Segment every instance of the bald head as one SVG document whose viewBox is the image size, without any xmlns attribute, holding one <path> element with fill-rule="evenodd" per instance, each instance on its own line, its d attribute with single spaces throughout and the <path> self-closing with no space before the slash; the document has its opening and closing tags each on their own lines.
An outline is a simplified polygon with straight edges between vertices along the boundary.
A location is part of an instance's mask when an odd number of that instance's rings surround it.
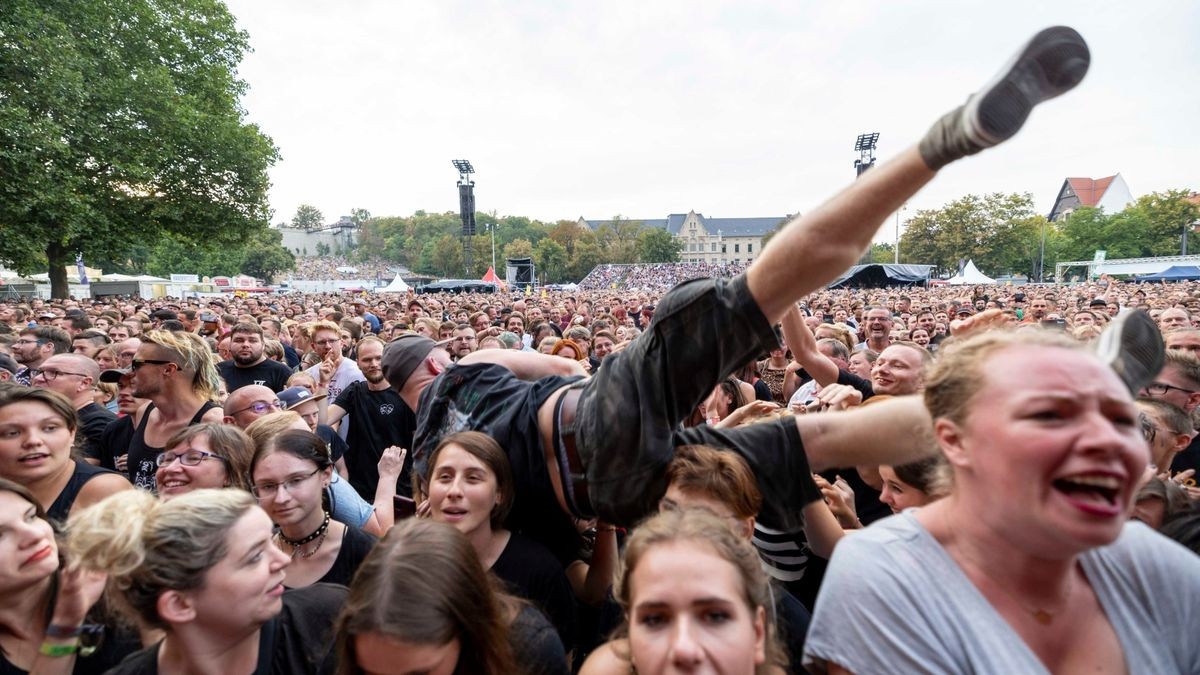
<svg viewBox="0 0 1200 675">
<path fill-rule="evenodd" d="M 93 401 L 92 391 L 99 377 L 100 371 L 98 364 L 92 359 L 78 354 L 64 353 L 49 357 L 39 366 L 40 372 L 32 381 L 32 385 L 59 393 L 71 400 L 77 409 Z"/>
<path fill-rule="evenodd" d="M 270 388 L 262 385 L 248 385 L 237 389 L 228 395 L 223 410 L 225 423 L 235 425 L 243 429 L 260 417 L 281 409 L 277 396 Z"/>
</svg>

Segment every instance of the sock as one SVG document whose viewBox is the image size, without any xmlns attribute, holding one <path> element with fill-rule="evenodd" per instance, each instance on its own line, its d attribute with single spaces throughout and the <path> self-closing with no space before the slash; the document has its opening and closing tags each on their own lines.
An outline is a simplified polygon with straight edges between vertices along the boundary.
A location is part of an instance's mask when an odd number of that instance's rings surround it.
<svg viewBox="0 0 1200 675">
<path fill-rule="evenodd" d="M 918 150 L 928 167 L 936 171 L 953 161 L 980 152 L 984 147 L 969 139 L 963 131 L 961 118 L 964 106 L 959 106 L 936 121 L 919 143 Z"/>
</svg>

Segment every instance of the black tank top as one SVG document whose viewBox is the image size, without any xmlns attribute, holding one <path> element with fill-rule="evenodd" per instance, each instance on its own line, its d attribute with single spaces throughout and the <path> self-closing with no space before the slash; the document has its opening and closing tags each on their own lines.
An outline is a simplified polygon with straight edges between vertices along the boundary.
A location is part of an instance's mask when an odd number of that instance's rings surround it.
<svg viewBox="0 0 1200 675">
<path fill-rule="evenodd" d="M 155 475 L 157 470 L 156 458 L 164 449 L 148 446 L 145 442 L 145 431 L 150 415 L 154 408 L 154 404 L 150 402 L 135 431 L 129 445 L 126 469 L 134 486 L 156 493 Z M 188 426 L 199 424 L 206 413 L 217 406 L 210 401 L 206 401 L 190 421 Z"/>
<path fill-rule="evenodd" d="M 74 472 L 66 485 L 56 498 L 47 511 L 48 519 L 61 523 L 65 523 L 76 498 L 85 484 L 96 476 L 115 472 L 77 460 L 73 460 L 75 464 Z"/>
</svg>

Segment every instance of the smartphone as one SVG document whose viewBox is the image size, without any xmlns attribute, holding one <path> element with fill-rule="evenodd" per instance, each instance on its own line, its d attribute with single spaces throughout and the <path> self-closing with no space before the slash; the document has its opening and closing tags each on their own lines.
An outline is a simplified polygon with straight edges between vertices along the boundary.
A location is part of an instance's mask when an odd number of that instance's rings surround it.
<svg viewBox="0 0 1200 675">
<path fill-rule="evenodd" d="M 413 499 L 400 495 L 395 495 L 393 499 L 394 516 L 397 521 L 403 519 L 409 518 L 414 516 L 416 512 L 416 504 Z"/>
<path fill-rule="evenodd" d="M 1040 322 L 1043 327 L 1056 329 L 1065 330 L 1066 326 L 1066 321 L 1063 319 L 1045 319 Z"/>
</svg>

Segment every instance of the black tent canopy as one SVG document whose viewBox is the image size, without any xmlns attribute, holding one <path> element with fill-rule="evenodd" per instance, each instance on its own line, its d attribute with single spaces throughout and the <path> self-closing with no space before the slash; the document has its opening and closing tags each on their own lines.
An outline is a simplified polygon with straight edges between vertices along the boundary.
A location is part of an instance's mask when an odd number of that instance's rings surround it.
<svg viewBox="0 0 1200 675">
<path fill-rule="evenodd" d="M 867 265 L 856 265 L 828 285 L 829 288 L 847 287 L 858 288 L 882 288 L 892 286 L 908 286 L 927 283 L 933 265 L 899 264 L 869 264 Z"/>
</svg>

